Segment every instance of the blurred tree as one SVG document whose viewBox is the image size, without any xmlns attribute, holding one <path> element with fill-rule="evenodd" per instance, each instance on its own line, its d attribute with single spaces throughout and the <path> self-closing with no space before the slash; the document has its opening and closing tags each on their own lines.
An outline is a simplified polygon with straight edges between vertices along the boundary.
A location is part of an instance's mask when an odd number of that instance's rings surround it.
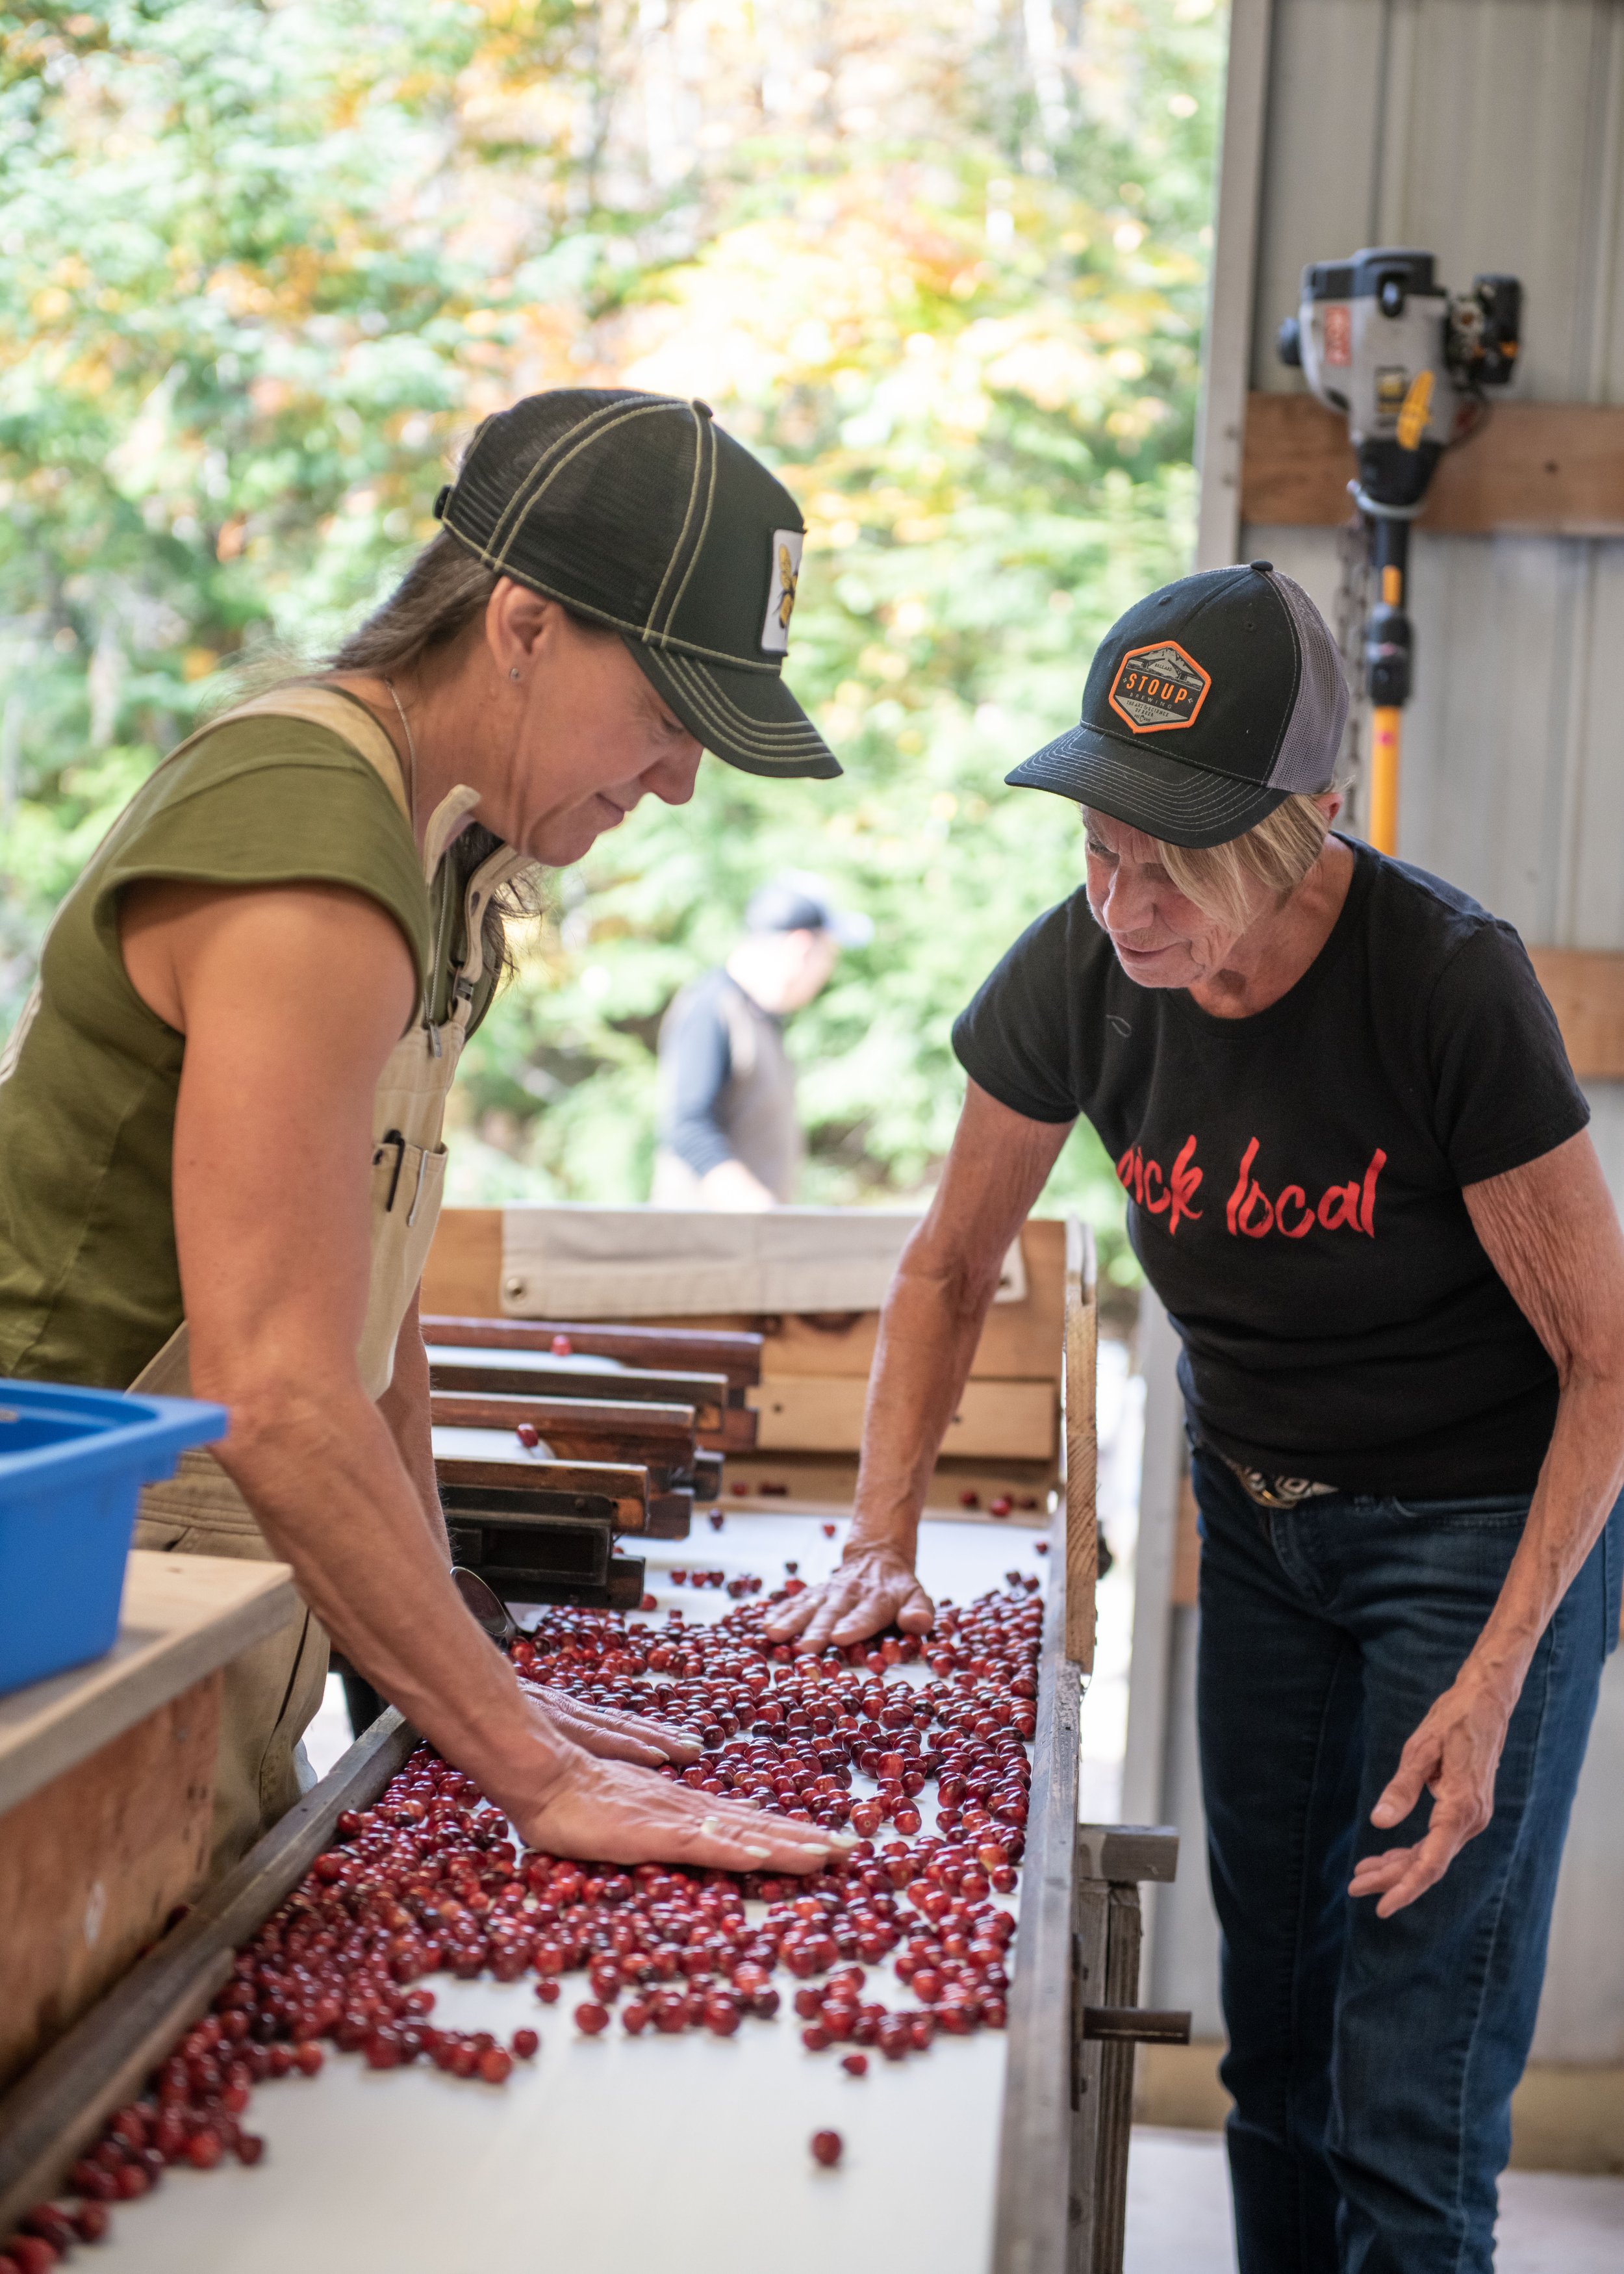
<svg viewBox="0 0 1624 2274">
<path fill-rule="evenodd" d="M 791 1033 L 813 1131 L 810 1197 L 873 1200 L 919 1191 L 948 1141 L 960 1087 L 947 1041 L 951 1016 L 1010 939 L 1078 877 L 1077 828 L 1060 802 L 1003 791 L 1007 764 L 1073 719 L 1094 641 L 1126 601 L 1189 560 L 1192 433 L 1224 18 L 1213 0 L 103 0 L 0 19 L 0 1025 L 21 1000 L 49 911 L 133 785 L 262 648 L 317 652 L 384 587 L 432 528 L 427 506 L 472 423 L 518 394 L 559 383 L 628 383 L 698 394 L 785 475 L 811 525 L 790 674 L 849 768 L 838 784 L 763 785 L 707 761 L 693 808 L 639 813 L 557 886 L 467 1065 L 454 1196 L 640 1197 L 651 1158 L 655 1028 L 680 981 L 725 951 L 753 883 L 778 865 L 816 866 L 878 929 Z M 1083 1137 L 1063 1159 L 1049 1197 L 1081 1201 L 1119 1249 L 1115 1178 Z"/>
</svg>

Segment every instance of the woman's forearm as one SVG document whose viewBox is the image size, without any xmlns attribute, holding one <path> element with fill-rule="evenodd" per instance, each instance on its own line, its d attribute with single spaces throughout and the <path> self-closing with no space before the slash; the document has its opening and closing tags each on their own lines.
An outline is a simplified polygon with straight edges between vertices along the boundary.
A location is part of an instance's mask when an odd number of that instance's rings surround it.
<svg viewBox="0 0 1624 2274">
<path fill-rule="evenodd" d="M 989 1260 L 955 1253 L 926 1225 L 913 1236 L 883 1304 L 865 1415 L 853 1533 L 853 1543 L 885 1544 L 912 1560 L 916 1546 L 919 1519 L 940 1447 L 958 1405 L 997 1282 L 1003 1248 Z"/>
<path fill-rule="evenodd" d="M 437 1550 L 449 1566 L 451 1555 L 432 1454 L 430 1369 L 420 1326 L 418 1298 L 415 1293 L 397 1335 L 391 1382 L 377 1404 L 415 1490 Z"/>
<path fill-rule="evenodd" d="M 1575 1370 L 1562 1388 L 1555 1425 L 1521 1542 L 1491 1615 L 1462 1669 L 1462 1678 L 1485 1684 L 1515 1705 L 1540 1638 L 1593 1547 L 1624 1482 L 1624 1386 L 1610 1374 Z"/>
<path fill-rule="evenodd" d="M 334 1389 L 289 1381 L 232 1399 L 232 1430 L 217 1454 L 259 1519 L 273 1549 L 292 1565 L 300 1593 L 359 1672 L 445 1755 L 470 1771 L 491 1794 L 515 1805 L 537 1801 L 572 1747 L 551 1736 L 525 1703 L 510 1667 L 475 1625 L 449 1581 L 445 1556 L 425 1523 L 421 1502 L 382 1418 L 356 1385 Z"/>
</svg>

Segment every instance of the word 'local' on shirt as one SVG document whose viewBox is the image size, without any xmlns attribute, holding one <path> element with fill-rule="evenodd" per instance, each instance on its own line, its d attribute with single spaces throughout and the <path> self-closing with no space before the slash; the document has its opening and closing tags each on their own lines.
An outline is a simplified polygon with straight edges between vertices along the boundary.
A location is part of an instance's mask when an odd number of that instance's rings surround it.
<svg viewBox="0 0 1624 2274">
<path fill-rule="evenodd" d="M 1246 1145 L 1225 1210 L 1229 1234 L 1260 1239 L 1275 1231 L 1290 1239 L 1304 1239 L 1317 1224 L 1327 1231 L 1346 1229 L 1374 1239 L 1377 1183 L 1389 1156 L 1378 1146 L 1359 1180 L 1329 1184 L 1313 1204 L 1304 1186 L 1287 1181 L 1271 1198 L 1254 1174 L 1261 1143 L 1254 1135 Z M 1206 1176 L 1197 1160 L 1198 1139 L 1193 1133 L 1187 1138 L 1165 1176 L 1160 1163 L 1136 1143 L 1127 1148 L 1115 1164 L 1119 1181 L 1146 1215 L 1162 1220 L 1169 1236 L 1176 1234 L 1181 1221 L 1200 1221 L 1204 1210 L 1194 1204 Z"/>
</svg>

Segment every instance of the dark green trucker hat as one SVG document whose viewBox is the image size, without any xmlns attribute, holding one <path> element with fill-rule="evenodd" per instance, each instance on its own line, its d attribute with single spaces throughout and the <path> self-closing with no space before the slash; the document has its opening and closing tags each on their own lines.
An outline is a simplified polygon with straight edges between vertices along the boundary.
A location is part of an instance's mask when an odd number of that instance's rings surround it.
<svg viewBox="0 0 1624 2274">
<path fill-rule="evenodd" d="M 649 681 L 701 744 L 733 765 L 759 777 L 837 777 L 842 769 L 781 678 L 804 541 L 804 523 L 791 494 L 750 453 L 716 425 L 708 405 L 629 389 L 556 389 L 526 398 L 486 419 L 477 432 L 455 482 L 441 492 L 434 510 L 448 532 L 489 568 L 619 632 Z"/>
</svg>

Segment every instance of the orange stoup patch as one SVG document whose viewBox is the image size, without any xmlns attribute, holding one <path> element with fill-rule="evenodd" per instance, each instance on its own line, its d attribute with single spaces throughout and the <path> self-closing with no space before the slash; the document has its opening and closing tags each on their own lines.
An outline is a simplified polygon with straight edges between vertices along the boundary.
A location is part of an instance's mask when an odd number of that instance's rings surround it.
<svg viewBox="0 0 1624 2274">
<path fill-rule="evenodd" d="M 1110 707 L 1136 734 L 1164 732 L 1188 727 L 1197 717 L 1212 683 L 1210 675 L 1177 641 L 1164 640 L 1125 653 L 1120 663 L 1108 697 Z"/>
</svg>

